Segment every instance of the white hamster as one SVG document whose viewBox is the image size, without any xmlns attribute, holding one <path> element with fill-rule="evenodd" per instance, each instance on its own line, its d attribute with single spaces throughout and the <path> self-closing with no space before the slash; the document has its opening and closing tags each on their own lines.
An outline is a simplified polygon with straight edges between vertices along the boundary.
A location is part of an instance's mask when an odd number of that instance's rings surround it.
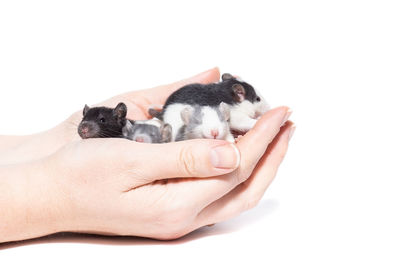
<svg viewBox="0 0 400 267">
<path fill-rule="evenodd" d="M 226 140 L 233 143 L 236 141 L 230 131 L 229 123 L 228 123 L 230 116 L 230 109 L 227 104 L 222 102 L 219 106 L 215 107 L 194 105 L 196 106 L 186 106 L 181 112 L 181 118 L 184 125 L 179 130 L 175 139 L 177 141 L 200 138 L 215 139 Z"/>
</svg>

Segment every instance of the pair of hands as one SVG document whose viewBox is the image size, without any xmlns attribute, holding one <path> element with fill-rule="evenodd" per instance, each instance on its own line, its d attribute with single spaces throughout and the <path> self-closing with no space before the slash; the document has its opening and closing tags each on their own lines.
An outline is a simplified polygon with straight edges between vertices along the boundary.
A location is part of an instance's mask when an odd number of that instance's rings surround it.
<svg viewBox="0 0 400 267">
<path fill-rule="evenodd" d="M 149 144 L 133 142 L 125 139 L 93 139 L 81 140 L 76 131 L 76 126 L 81 119 L 81 112 L 75 113 L 66 121 L 45 135 L 50 140 L 55 140 L 52 146 L 43 146 L 43 150 L 36 157 L 32 156 L 28 161 L 33 170 L 28 176 L 29 182 L 24 184 L 28 197 L 22 207 L 28 206 L 26 212 L 31 217 L 27 217 L 37 229 L 26 234 L 14 235 L 10 240 L 23 239 L 63 231 L 94 233 L 112 235 L 125 235 L 140 236 L 161 239 L 175 239 L 203 226 L 226 220 L 256 205 L 275 176 L 279 166 L 287 150 L 289 140 L 294 130 L 293 123 L 287 121 L 291 112 L 286 106 L 271 110 L 261 117 L 254 128 L 246 134 L 234 145 L 222 140 L 192 140 L 162 144 Z M 215 68 L 188 79 L 168 85 L 145 90 L 132 92 L 114 97 L 99 105 L 114 106 L 121 101 L 128 105 L 128 119 L 148 119 L 147 111 L 150 105 L 162 105 L 171 93 L 186 84 L 193 83 L 207 83 L 219 81 L 219 71 Z M 40 179 L 34 176 L 39 172 Z"/>
</svg>

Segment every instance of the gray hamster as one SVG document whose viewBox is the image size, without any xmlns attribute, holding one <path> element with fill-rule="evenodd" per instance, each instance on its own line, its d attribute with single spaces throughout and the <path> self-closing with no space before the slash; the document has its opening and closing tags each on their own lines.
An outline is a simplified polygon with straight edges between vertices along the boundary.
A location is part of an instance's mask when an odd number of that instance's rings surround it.
<svg viewBox="0 0 400 267">
<path fill-rule="evenodd" d="M 127 121 L 125 126 L 122 130 L 123 136 L 128 139 L 139 142 L 150 143 L 163 143 L 171 141 L 171 134 L 172 130 L 170 125 L 163 122 L 155 118 L 150 120 Z"/>
</svg>

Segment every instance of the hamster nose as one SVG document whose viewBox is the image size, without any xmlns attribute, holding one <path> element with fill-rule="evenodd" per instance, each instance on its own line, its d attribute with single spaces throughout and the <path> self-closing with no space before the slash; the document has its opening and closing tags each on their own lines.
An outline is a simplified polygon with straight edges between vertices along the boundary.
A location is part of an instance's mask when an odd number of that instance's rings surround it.
<svg viewBox="0 0 400 267">
<path fill-rule="evenodd" d="M 212 135 L 215 140 L 218 135 L 219 135 L 219 131 L 214 129 L 212 130 L 211 131 L 211 135 Z"/>
<path fill-rule="evenodd" d="M 89 126 L 85 125 L 80 125 L 78 131 L 79 135 L 84 139 L 91 137 L 89 136 L 90 134 L 89 135 L 90 131 Z"/>
<path fill-rule="evenodd" d="M 144 141 L 143 137 L 138 137 L 134 140 L 137 142 L 144 142 Z"/>
</svg>

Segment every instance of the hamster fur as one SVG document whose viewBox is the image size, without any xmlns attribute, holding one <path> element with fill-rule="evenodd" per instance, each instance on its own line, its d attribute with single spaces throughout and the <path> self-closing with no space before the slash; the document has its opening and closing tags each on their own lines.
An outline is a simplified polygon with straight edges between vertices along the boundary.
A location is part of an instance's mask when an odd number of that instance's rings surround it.
<svg viewBox="0 0 400 267">
<path fill-rule="evenodd" d="M 231 133 L 229 125 L 230 110 L 227 104 L 222 102 L 218 107 L 202 106 L 197 105 L 185 107 L 181 112 L 181 117 L 184 124 L 179 130 L 175 140 L 177 141 L 200 138 L 217 139 L 226 140 L 233 143 L 236 141 Z"/>
<path fill-rule="evenodd" d="M 171 125 L 172 129 L 172 140 L 174 141 L 179 131 L 184 124 L 181 118 L 181 111 L 189 105 L 194 105 L 216 107 L 223 101 L 230 107 L 230 120 L 229 124 L 231 129 L 240 132 L 246 132 L 254 126 L 259 116 L 269 110 L 269 106 L 261 95 L 257 93 L 255 89 L 249 84 L 236 78 L 229 74 L 222 74 L 222 82 L 207 84 L 189 84 L 179 89 L 169 96 L 161 113 L 157 116 L 167 123 Z"/>
<path fill-rule="evenodd" d="M 78 127 L 78 133 L 83 139 L 92 138 L 122 137 L 122 129 L 126 123 L 126 118 L 127 108 L 125 104 L 121 102 L 115 108 L 99 107 L 95 107 L 91 108 L 85 104 L 83 111 L 83 118 Z"/>
<path fill-rule="evenodd" d="M 155 118 L 150 120 L 143 120 L 133 121 L 127 120 L 126 124 L 122 131 L 125 138 L 135 141 L 139 142 L 150 143 L 163 143 L 171 141 L 171 134 L 172 130 L 170 125 L 163 122 Z"/>
</svg>

